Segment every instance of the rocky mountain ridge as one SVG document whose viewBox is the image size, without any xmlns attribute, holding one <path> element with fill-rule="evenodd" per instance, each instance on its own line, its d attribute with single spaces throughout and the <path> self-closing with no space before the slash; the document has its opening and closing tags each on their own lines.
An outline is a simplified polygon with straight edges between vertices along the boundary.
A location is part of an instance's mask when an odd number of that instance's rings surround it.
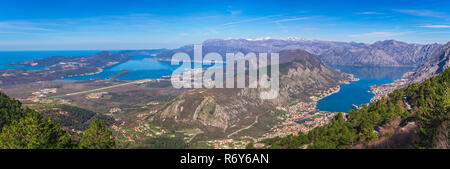
<svg viewBox="0 0 450 169">
<path fill-rule="evenodd" d="M 372 92 L 377 95 L 371 101 L 377 100 L 391 92 L 396 89 L 407 86 L 412 83 L 421 82 L 427 79 L 440 73 L 444 70 L 450 66 L 450 42 L 442 46 L 429 56 L 429 58 L 426 62 L 422 64 L 414 71 L 405 73 L 402 78 L 398 79 L 392 83 L 389 84 L 372 86 Z"/>
<path fill-rule="evenodd" d="M 408 77 L 413 82 L 420 82 L 430 77 L 438 74 L 450 66 L 450 42 L 448 42 L 448 43 L 442 46 L 441 48 L 431 55 L 429 60 L 423 64 L 419 66 L 417 70 L 412 74 Z"/>
<path fill-rule="evenodd" d="M 269 119 L 270 113 L 278 107 L 286 107 L 299 102 L 311 102 L 316 101 L 312 99 L 320 96 L 331 88 L 335 88 L 346 81 L 351 80 L 350 75 L 328 68 L 318 57 L 303 50 L 298 49 L 280 51 L 280 58 L 291 58 L 280 64 L 280 88 L 279 95 L 276 99 L 268 100 L 262 100 L 259 96 L 260 92 L 266 90 L 260 88 L 252 89 L 248 88 L 218 89 L 220 88 L 206 89 L 195 89 L 184 93 L 171 102 L 160 108 L 158 111 L 150 113 L 146 118 L 147 120 L 164 125 L 179 126 L 199 127 L 207 133 L 215 132 L 217 134 L 230 132 L 232 128 L 243 124 L 256 117 L 260 117 L 259 120 Z"/>
<path fill-rule="evenodd" d="M 333 65 L 347 65 L 370 66 L 406 66 L 415 67 L 427 61 L 431 54 L 435 52 L 442 45 L 438 44 L 413 44 L 392 40 L 379 41 L 372 44 L 349 42 L 343 42 L 301 39 L 290 38 L 286 39 L 275 39 L 266 38 L 262 39 L 213 39 L 205 40 L 202 44 L 204 49 L 203 53 L 217 52 L 223 56 L 227 53 L 233 52 L 241 52 L 245 54 L 249 52 L 264 52 L 268 53 L 286 50 L 301 49 L 313 54 L 318 55 L 326 64 Z M 193 54 L 193 45 L 189 45 L 159 54 L 154 59 L 169 61 L 172 55 L 178 52 L 185 52 L 192 56 Z"/>
</svg>

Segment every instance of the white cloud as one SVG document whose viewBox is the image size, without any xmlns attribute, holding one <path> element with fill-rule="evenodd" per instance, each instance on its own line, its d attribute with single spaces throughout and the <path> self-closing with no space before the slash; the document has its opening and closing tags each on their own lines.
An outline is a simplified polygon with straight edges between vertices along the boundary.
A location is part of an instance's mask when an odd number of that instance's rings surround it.
<svg viewBox="0 0 450 169">
<path fill-rule="evenodd" d="M 370 11 L 366 11 L 364 12 L 360 12 L 356 14 L 365 15 L 373 15 L 382 14 L 382 13 Z"/>
<path fill-rule="evenodd" d="M 418 26 L 420 27 L 429 28 L 450 28 L 450 25 L 426 25 L 422 26 Z"/>
<path fill-rule="evenodd" d="M 224 26 L 233 25 L 245 23 L 258 21 L 268 19 L 279 15 L 274 15 L 272 16 L 268 16 L 253 18 L 242 20 L 237 21 L 233 22 L 229 22 L 221 25 Z"/>
<path fill-rule="evenodd" d="M 51 31 L 53 30 L 42 27 L 43 24 L 41 24 L 25 21 L 2 21 L 4 22 L 0 22 L 0 28 L 2 29 L 13 30 L 32 31 Z"/>
<path fill-rule="evenodd" d="M 415 16 L 431 17 L 440 18 L 448 18 L 448 15 L 445 13 L 429 10 L 423 10 L 405 9 L 402 9 L 398 10 L 393 10 L 400 13 L 402 13 L 407 14 Z"/>
<path fill-rule="evenodd" d="M 5 31 L 0 31 L 0 34 L 23 34 L 23 32 L 19 32 Z"/>
<path fill-rule="evenodd" d="M 229 13 L 233 15 L 241 14 L 242 12 L 242 10 L 228 10 Z"/>
<path fill-rule="evenodd" d="M 227 10 L 225 11 L 229 12 L 229 14 L 233 15 L 237 15 L 242 14 L 243 11 L 240 9 L 236 9 L 236 8 L 232 6 L 228 6 Z"/>
<path fill-rule="evenodd" d="M 274 21 L 275 22 L 279 23 L 282 22 L 296 21 L 301 20 L 309 19 L 309 17 L 296 17 L 298 18 L 294 18 L 282 19 Z"/>
<path fill-rule="evenodd" d="M 369 32 L 371 33 L 367 33 L 359 34 L 349 35 L 349 37 L 360 38 L 362 37 L 367 38 L 371 37 L 374 38 L 380 38 L 389 37 L 398 36 L 410 33 L 412 32 Z"/>
</svg>

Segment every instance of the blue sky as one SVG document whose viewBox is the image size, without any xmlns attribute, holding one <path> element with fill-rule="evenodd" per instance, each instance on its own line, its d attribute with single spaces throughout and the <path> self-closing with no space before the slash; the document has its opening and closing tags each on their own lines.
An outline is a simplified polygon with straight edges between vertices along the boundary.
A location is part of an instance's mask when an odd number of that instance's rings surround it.
<svg viewBox="0 0 450 169">
<path fill-rule="evenodd" d="M 450 41 L 450 2 L 445 0 L 387 1 L 315 1 L 270 1 L 260 0 L 256 1 L 210 0 L 199 1 L 195 0 L 188 1 L 174 0 L 153 1 L 85 0 L 0 0 L 0 50 L 71 50 L 175 48 L 187 44 L 200 43 L 204 40 L 214 38 L 251 38 L 268 37 L 275 38 L 298 37 L 312 39 L 340 41 L 352 41 L 370 43 L 379 40 L 393 39 L 413 43 L 445 43 Z"/>
</svg>

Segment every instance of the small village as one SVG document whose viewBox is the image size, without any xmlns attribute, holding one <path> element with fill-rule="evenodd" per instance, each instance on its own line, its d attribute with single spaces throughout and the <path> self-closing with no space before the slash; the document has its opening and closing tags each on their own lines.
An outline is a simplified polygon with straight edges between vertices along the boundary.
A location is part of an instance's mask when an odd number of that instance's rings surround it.
<svg viewBox="0 0 450 169">
<path fill-rule="evenodd" d="M 379 85 L 371 86 L 371 88 L 370 92 L 374 93 L 375 95 L 371 100 L 371 102 L 377 101 L 378 100 L 390 93 L 394 90 L 401 87 L 406 86 L 410 83 L 411 83 L 411 80 L 407 78 L 413 72 L 408 72 L 404 74 L 402 78 L 396 80 L 392 83 L 381 85 Z"/>
<path fill-rule="evenodd" d="M 47 98 L 49 94 L 53 94 L 57 93 L 57 89 L 55 88 L 46 88 L 30 93 L 33 95 L 23 100 L 25 101 L 29 101 L 35 103 L 44 103 L 51 102 L 51 100 Z"/>
</svg>

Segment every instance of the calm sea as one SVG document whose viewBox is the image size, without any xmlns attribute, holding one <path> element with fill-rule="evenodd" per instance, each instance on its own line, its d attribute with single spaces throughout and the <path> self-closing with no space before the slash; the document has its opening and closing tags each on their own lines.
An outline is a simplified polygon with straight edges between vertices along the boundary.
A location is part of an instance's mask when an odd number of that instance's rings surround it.
<svg viewBox="0 0 450 169">
<path fill-rule="evenodd" d="M 160 78 L 164 76 L 171 75 L 172 73 L 179 66 L 173 66 L 168 62 L 163 62 L 152 60 L 141 58 L 135 58 L 129 61 L 106 69 L 102 72 L 97 74 L 81 76 L 76 76 L 63 78 L 62 80 L 79 80 L 102 79 L 107 79 L 111 76 L 115 75 L 124 70 L 128 70 L 132 73 L 125 74 L 118 77 L 119 80 L 130 80 L 151 79 Z"/>
<path fill-rule="evenodd" d="M 119 80 L 130 80 L 151 79 L 160 78 L 164 76 L 171 75 L 180 65 L 171 65 L 170 62 L 163 62 L 152 60 L 148 60 L 152 56 L 146 55 L 132 55 L 133 59 L 124 63 L 116 65 L 106 69 L 102 72 L 97 74 L 80 76 L 67 77 L 59 80 L 79 80 L 102 79 L 107 79 L 112 76 L 117 74 L 123 70 L 128 70 L 132 72 L 118 77 Z M 52 56 L 84 56 L 94 54 L 100 52 L 100 50 L 83 50 L 79 51 L 0 51 L 0 69 L 40 69 L 45 67 L 33 66 L 27 66 L 23 67 L 13 66 L 8 66 L 7 64 L 15 63 L 24 61 L 29 60 L 33 60 L 41 58 L 46 58 Z M 188 67 L 183 67 L 179 73 L 184 71 L 189 70 Z M 194 63 L 191 63 L 191 67 L 193 67 Z M 220 64 L 212 66 L 222 66 Z M 116 50 L 111 52 L 117 52 Z M 206 67 L 211 67 L 209 66 L 203 66 Z"/>
<path fill-rule="evenodd" d="M 331 66 L 332 68 L 341 70 L 343 72 L 354 74 L 356 78 L 361 79 L 358 81 L 354 81 L 349 84 L 340 86 L 340 91 L 322 99 L 318 101 L 317 109 L 322 111 L 337 112 L 347 112 L 353 108 L 352 104 L 356 105 L 360 105 L 370 103 L 370 99 L 375 96 L 370 91 L 370 86 L 374 85 L 378 85 L 391 83 L 402 76 L 406 72 L 413 70 L 413 67 L 370 67 L 348 66 Z"/>
<path fill-rule="evenodd" d="M 22 69 L 37 69 L 44 68 L 39 66 L 33 67 L 23 67 L 11 66 L 7 66 L 7 64 L 10 64 L 24 61 L 29 60 L 33 60 L 41 58 L 45 58 L 53 56 L 82 56 L 94 54 L 99 52 L 101 51 L 95 50 L 82 50 L 70 51 L 66 50 L 68 51 L 0 51 L 0 69 L 13 69 L 17 68 Z"/>
</svg>

